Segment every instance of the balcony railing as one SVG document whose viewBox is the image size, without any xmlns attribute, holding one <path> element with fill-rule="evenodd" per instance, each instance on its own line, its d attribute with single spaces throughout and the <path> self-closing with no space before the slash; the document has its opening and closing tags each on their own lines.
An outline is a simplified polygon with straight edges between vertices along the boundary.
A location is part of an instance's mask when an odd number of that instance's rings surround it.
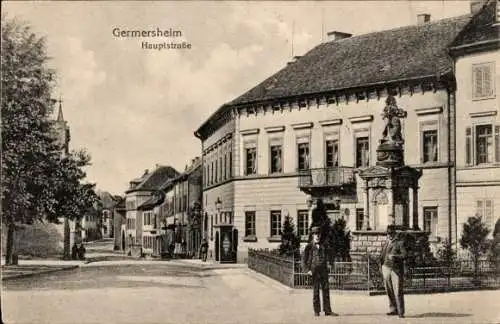
<svg viewBox="0 0 500 324">
<path fill-rule="evenodd" d="M 299 187 L 316 187 L 339 186 L 347 185 L 356 183 L 353 167 L 344 167 L 340 167 L 324 168 L 317 168 L 299 171 Z"/>
</svg>

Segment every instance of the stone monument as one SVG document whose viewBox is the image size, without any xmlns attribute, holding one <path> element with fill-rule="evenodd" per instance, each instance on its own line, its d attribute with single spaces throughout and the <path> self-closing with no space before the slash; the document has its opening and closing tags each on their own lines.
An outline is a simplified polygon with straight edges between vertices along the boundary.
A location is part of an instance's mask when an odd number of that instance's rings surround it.
<svg viewBox="0 0 500 324">
<path fill-rule="evenodd" d="M 397 225 L 398 230 L 408 237 L 413 249 L 426 250 L 423 246 L 427 240 L 427 234 L 420 230 L 418 211 L 418 183 L 423 171 L 404 165 L 404 141 L 401 129 L 401 120 L 407 116 L 407 112 L 397 106 L 395 98 L 390 94 L 386 100 L 386 105 L 383 110 L 382 117 L 386 122 L 377 151 L 377 165 L 357 170 L 362 182 L 364 207 L 363 224 L 362 230 L 353 232 L 351 250 L 352 254 L 364 255 L 369 254 L 374 255 L 379 254 L 386 237 L 386 229 L 389 224 Z"/>
</svg>

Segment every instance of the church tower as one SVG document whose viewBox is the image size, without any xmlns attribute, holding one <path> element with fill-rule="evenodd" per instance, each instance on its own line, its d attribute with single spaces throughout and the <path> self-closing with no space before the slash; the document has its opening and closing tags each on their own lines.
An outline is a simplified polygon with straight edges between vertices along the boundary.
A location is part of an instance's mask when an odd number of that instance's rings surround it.
<svg viewBox="0 0 500 324">
<path fill-rule="evenodd" d="M 69 154 L 70 130 L 67 122 L 64 120 L 62 106 L 62 98 L 60 98 L 58 102 L 59 102 L 57 119 L 54 122 L 54 126 L 55 138 L 56 144 L 60 147 L 61 153 L 64 156 L 70 155 Z M 71 259 L 71 248 L 77 240 L 78 232 L 77 228 L 79 223 L 80 222 L 70 221 L 66 214 L 65 216 L 61 216 L 61 220 L 63 220 L 63 225 L 61 229 L 63 236 L 63 259 Z"/>
<path fill-rule="evenodd" d="M 65 155 L 69 154 L 70 131 L 69 127 L 63 116 L 62 103 L 62 98 L 60 98 L 59 101 L 58 113 L 56 121 L 54 123 L 54 127 L 56 134 L 56 142 L 61 148 L 61 152 Z"/>
</svg>

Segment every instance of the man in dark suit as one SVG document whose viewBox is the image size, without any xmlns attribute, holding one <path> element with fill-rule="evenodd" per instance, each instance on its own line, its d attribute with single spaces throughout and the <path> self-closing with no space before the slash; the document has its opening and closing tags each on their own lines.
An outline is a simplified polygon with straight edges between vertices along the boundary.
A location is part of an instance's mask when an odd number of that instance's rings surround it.
<svg viewBox="0 0 500 324">
<path fill-rule="evenodd" d="M 404 317 L 405 309 L 403 289 L 404 285 L 404 261 L 407 256 L 407 252 L 402 239 L 397 235 L 395 225 L 389 225 L 387 231 L 388 239 L 383 248 L 380 258 L 381 267 L 385 288 L 388 294 L 390 311 L 386 315 L 398 315 L 402 318 Z"/>
<path fill-rule="evenodd" d="M 328 263 L 333 266 L 333 259 L 331 254 L 325 243 L 320 241 L 320 227 L 314 227 L 310 230 L 312 235 L 311 240 L 305 248 L 302 260 L 302 269 L 312 276 L 313 286 L 313 305 L 315 316 L 319 316 L 321 309 L 319 294 L 320 287 L 322 291 L 323 303 L 323 309 L 325 313 L 325 316 L 338 316 L 338 314 L 332 312 L 331 307 L 328 275 L 329 275 Z"/>
</svg>

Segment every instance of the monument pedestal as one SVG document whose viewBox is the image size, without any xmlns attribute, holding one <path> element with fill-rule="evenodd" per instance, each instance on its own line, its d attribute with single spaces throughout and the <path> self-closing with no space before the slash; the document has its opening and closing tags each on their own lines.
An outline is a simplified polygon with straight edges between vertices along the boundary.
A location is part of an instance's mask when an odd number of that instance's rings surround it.
<svg viewBox="0 0 500 324">
<path fill-rule="evenodd" d="M 377 162 L 375 166 L 370 167 L 360 170 L 359 175 L 363 181 L 364 197 L 364 223 L 363 230 L 370 230 L 385 231 L 388 225 L 395 225 L 403 229 L 408 229 L 419 230 L 418 217 L 418 181 L 422 175 L 422 171 L 408 166 L 403 165 L 403 150 L 401 146 L 393 144 L 382 143 L 377 150 Z"/>
</svg>

